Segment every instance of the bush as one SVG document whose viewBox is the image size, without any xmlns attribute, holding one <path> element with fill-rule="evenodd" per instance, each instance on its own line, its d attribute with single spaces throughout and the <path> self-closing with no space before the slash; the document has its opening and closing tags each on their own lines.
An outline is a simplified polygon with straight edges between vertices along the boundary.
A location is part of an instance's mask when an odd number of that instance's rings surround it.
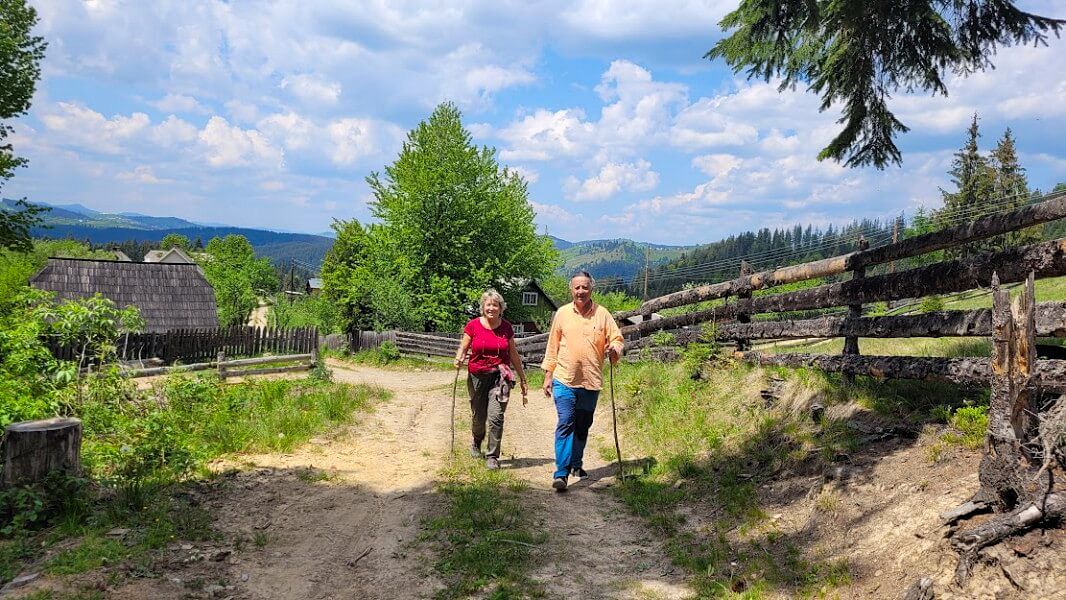
<svg viewBox="0 0 1066 600">
<path fill-rule="evenodd" d="M 934 295 L 923 298 L 919 306 L 919 312 L 926 313 L 944 310 L 944 304 L 943 299 L 939 296 Z"/>
</svg>

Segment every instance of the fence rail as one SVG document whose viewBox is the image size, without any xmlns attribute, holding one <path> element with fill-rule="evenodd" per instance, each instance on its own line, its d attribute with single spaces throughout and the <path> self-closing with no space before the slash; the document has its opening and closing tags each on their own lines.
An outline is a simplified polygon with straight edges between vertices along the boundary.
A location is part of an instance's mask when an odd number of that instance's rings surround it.
<svg viewBox="0 0 1066 600">
<path fill-rule="evenodd" d="M 115 342 L 119 360 L 142 360 L 156 358 L 168 363 L 214 360 L 220 351 L 229 356 L 255 356 L 267 353 L 281 354 L 308 353 L 315 351 L 318 345 L 318 332 L 314 327 L 287 329 L 265 327 L 236 326 L 221 328 L 179 329 L 161 333 L 134 333 L 122 336 Z M 49 348 L 57 358 L 65 360 L 79 360 L 81 350 L 49 341 Z"/>
<path fill-rule="evenodd" d="M 939 378 L 969 383 L 990 381 L 987 359 L 950 359 L 861 356 L 858 338 L 957 337 L 990 337 L 993 333 L 992 309 L 940 311 L 916 315 L 862 317 L 862 305 L 989 288 L 995 276 L 998 285 L 1021 283 L 1030 277 L 1042 278 L 1066 275 L 1066 238 L 876 275 L 866 275 L 866 268 L 966 244 L 1060 219 L 1066 218 L 1066 193 L 1058 193 L 1039 203 L 871 249 L 867 248 L 836 257 L 755 273 L 744 263 L 736 280 L 701 286 L 646 301 L 637 309 L 615 313 L 631 349 L 653 346 L 648 336 L 659 331 L 673 331 L 684 344 L 700 337 L 691 327 L 711 323 L 715 339 L 736 344 L 740 358 L 768 365 L 808 365 L 849 374 L 869 374 L 892 378 Z M 373 347 L 390 340 L 404 353 L 454 357 L 459 334 L 435 334 L 404 332 L 358 333 L 352 348 Z M 833 357 L 787 354 L 771 356 L 747 351 L 752 340 L 823 338 L 845 338 L 845 355 Z M 1035 305 L 1034 335 L 1066 338 L 1066 302 L 1046 302 Z M 524 362 L 535 363 L 545 354 L 548 334 L 538 334 L 515 340 Z M 752 292 L 812 279 L 843 276 L 850 272 L 851 278 L 801 290 L 753 296 Z M 1066 368 L 1041 361 L 1039 381 L 1047 385 L 1066 383 Z M 719 305 L 659 319 L 648 319 L 653 312 L 714 300 Z M 847 311 L 844 316 L 795 317 L 802 311 L 821 311 L 838 307 Z M 625 318 L 642 315 L 641 322 L 630 325 Z"/>
<path fill-rule="evenodd" d="M 223 354 L 218 355 L 219 360 L 210 362 L 182 365 L 133 369 L 126 372 L 129 377 L 135 378 L 166 374 L 176 372 L 192 372 L 208 370 L 216 370 L 221 378 L 288 372 L 303 371 L 311 370 L 318 361 L 317 351 L 313 353 L 270 356 L 226 361 Z M 242 368 L 250 366 L 257 367 L 252 369 Z M 264 368 L 260 365 L 269 365 Z"/>
</svg>

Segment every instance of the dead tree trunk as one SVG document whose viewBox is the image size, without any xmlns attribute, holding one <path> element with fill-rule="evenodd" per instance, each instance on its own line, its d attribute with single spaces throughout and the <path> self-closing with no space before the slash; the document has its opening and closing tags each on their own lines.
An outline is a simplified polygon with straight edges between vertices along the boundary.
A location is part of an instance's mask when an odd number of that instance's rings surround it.
<svg viewBox="0 0 1066 600">
<path fill-rule="evenodd" d="M 1054 475 L 1030 449 L 1040 447 L 1039 407 L 1037 403 L 1039 391 L 1034 373 L 1036 369 L 1035 335 L 1036 331 L 1034 276 L 1030 273 L 1020 295 L 1011 303 L 1008 291 L 1000 289 L 998 276 L 992 275 L 993 301 L 992 321 L 993 335 L 992 376 L 986 451 L 979 469 L 980 489 L 972 501 L 977 505 L 987 505 L 1004 514 L 975 528 L 957 531 L 951 541 L 960 554 L 955 580 L 961 583 L 968 577 L 973 563 L 981 549 L 1048 518 L 1062 515 L 1066 506 L 1062 494 L 1054 494 Z"/>
<path fill-rule="evenodd" d="M 38 482 L 44 479 L 50 472 L 58 470 L 75 473 L 80 472 L 80 453 L 82 430 L 81 420 L 71 418 L 54 418 L 49 420 L 30 421 L 11 424 L 6 428 L 3 443 L 3 484 L 7 486 Z"/>
</svg>

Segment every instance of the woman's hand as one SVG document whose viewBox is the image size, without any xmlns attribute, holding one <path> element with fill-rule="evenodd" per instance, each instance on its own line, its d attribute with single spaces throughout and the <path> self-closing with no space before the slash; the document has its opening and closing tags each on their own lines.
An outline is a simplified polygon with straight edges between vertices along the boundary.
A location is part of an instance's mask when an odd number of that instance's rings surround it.
<svg viewBox="0 0 1066 600">
<path fill-rule="evenodd" d="M 458 357 L 454 359 L 453 363 L 454 369 L 458 370 L 462 367 L 463 363 L 463 359 Z"/>
</svg>

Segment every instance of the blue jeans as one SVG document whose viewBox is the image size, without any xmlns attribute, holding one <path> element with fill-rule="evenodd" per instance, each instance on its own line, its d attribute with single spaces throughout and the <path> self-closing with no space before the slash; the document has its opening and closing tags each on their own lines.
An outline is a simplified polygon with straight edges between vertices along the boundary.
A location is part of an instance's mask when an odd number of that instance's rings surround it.
<svg viewBox="0 0 1066 600">
<path fill-rule="evenodd" d="M 555 437 L 556 470 L 553 477 L 567 477 L 571 469 L 581 468 L 583 464 L 583 455 L 587 443 L 589 430 L 592 424 L 600 390 L 592 390 L 568 387 L 557 380 L 552 381 L 552 395 L 557 409 L 558 421 Z"/>
</svg>

